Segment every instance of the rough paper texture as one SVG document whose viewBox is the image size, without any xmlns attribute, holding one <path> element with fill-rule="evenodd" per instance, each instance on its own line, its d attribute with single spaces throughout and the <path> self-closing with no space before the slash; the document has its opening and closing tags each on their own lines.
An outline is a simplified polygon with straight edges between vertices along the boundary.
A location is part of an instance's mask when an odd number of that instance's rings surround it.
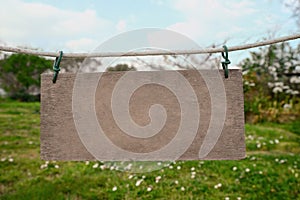
<svg viewBox="0 0 300 200">
<path fill-rule="evenodd" d="M 216 73 L 209 70 L 203 70 L 198 73 L 194 70 L 180 70 L 179 73 L 187 80 L 199 100 L 195 101 L 186 95 L 184 102 L 180 102 L 169 88 L 159 84 L 146 84 L 137 88 L 131 96 L 129 103 L 129 113 L 133 121 L 138 125 L 143 127 L 150 123 L 149 110 L 152 105 L 161 104 L 165 110 L 166 117 L 165 124 L 157 134 L 147 138 L 138 138 L 125 133 L 115 122 L 111 107 L 112 103 L 111 99 L 117 83 L 126 72 L 85 73 L 80 75 L 80 80 L 76 79 L 76 74 L 71 73 L 59 74 L 57 82 L 52 84 L 52 74 L 41 74 L 41 158 L 45 160 L 95 160 L 96 156 L 85 147 L 78 133 L 76 122 L 73 116 L 82 117 L 84 127 L 85 114 L 74 113 L 73 96 L 75 80 L 87 86 L 86 88 L 81 88 L 83 94 L 94 77 L 101 76 L 96 88 L 93 98 L 95 111 L 98 125 L 112 143 L 124 151 L 147 154 L 163 148 L 175 138 L 181 122 L 185 116 L 181 116 L 183 104 L 188 105 L 196 104 L 200 110 L 196 110 L 199 114 L 198 129 L 191 143 L 178 159 L 183 160 L 195 160 L 204 159 L 208 160 L 241 159 L 245 157 L 244 125 L 244 102 L 243 97 L 242 74 L 240 70 L 230 70 L 228 79 L 224 78 L 223 70 L 217 71 L 221 80 L 221 85 L 217 80 Z M 159 158 L 148 156 L 132 158 L 125 156 L 121 159 L 109 149 L 100 147 L 99 151 L 103 153 L 104 158 L 96 158 L 104 160 L 168 160 L 167 156 Z M 149 80 L 165 80 L 173 71 L 154 71 L 150 72 L 128 72 L 134 76 L 138 74 L 149 77 Z M 209 128 L 213 133 L 215 126 L 220 125 L 217 121 L 222 121 L 221 116 L 215 113 L 225 108 L 226 113 L 220 134 L 217 138 L 205 138 Z M 212 97 L 218 97 L 219 92 L 216 88 L 225 88 L 225 107 L 214 100 L 212 102 Z M 214 144 L 211 150 L 207 146 L 209 153 L 203 157 L 199 157 L 200 147 L 206 148 L 204 143 Z M 183 86 L 178 80 L 170 81 L 179 92 Z M 81 104 L 87 103 L 84 95 Z M 190 137 L 190 133 L 186 130 L 186 138 Z M 77 106 L 81 99 L 76 97 Z M 85 122 L 88 130 L 90 121 Z M 96 142 L 98 138 L 89 138 Z"/>
</svg>

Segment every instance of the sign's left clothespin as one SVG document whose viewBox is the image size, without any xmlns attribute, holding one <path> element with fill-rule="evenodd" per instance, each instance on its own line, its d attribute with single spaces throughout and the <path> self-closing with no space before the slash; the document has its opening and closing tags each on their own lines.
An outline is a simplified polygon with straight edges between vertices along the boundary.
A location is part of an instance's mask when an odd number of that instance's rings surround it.
<svg viewBox="0 0 300 200">
<path fill-rule="evenodd" d="M 63 51 L 58 52 L 60 53 L 59 57 L 56 57 L 53 67 L 54 74 L 53 77 L 52 82 L 55 83 L 56 83 L 57 77 L 59 73 L 60 69 L 60 63 L 63 55 Z"/>
</svg>

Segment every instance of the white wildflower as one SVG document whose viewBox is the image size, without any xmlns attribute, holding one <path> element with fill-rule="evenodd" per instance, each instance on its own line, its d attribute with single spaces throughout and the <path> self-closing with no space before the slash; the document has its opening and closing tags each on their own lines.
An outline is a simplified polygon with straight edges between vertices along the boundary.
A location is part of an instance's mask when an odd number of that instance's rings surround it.
<svg viewBox="0 0 300 200">
<path fill-rule="evenodd" d="M 94 168 L 98 168 L 99 164 L 97 163 L 96 163 L 92 166 Z"/>
<path fill-rule="evenodd" d="M 223 184 L 219 183 L 213 187 L 216 189 L 217 189 L 223 186 L 221 185 Z"/>
<path fill-rule="evenodd" d="M 101 165 L 100 168 L 102 170 L 103 170 L 107 167 L 105 165 Z"/>
<path fill-rule="evenodd" d="M 292 94 L 293 90 L 289 89 L 288 90 L 287 89 L 285 93 L 288 94 Z"/>
<path fill-rule="evenodd" d="M 39 167 L 42 169 L 47 168 L 49 166 L 47 164 L 43 164 Z"/>
<path fill-rule="evenodd" d="M 13 158 L 9 158 L 8 160 L 9 162 L 13 162 L 15 160 Z"/>
<path fill-rule="evenodd" d="M 6 161 L 6 158 L 1 158 L 2 163 L 3 162 Z"/>
<path fill-rule="evenodd" d="M 293 107 L 289 104 L 284 104 L 283 108 L 286 109 L 291 109 Z"/>
<path fill-rule="evenodd" d="M 173 169 L 173 166 L 171 165 L 170 164 L 169 169 Z"/>
<path fill-rule="evenodd" d="M 178 180 L 175 180 L 174 182 L 177 186 L 179 182 L 178 181 Z"/>
<path fill-rule="evenodd" d="M 57 165 L 53 166 L 57 169 L 59 168 L 59 165 Z"/>
<path fill-rule="evenodd" d="M 285 90 L 287 90 L 291 88 L 288 86 L 285 86 L 281 87 Z"/>
<path fill-rule="evenodd" d="M 181 166 L 177 166 L 177 170 L 180 170 L 181 168 Z"/>
<path fill-rule="evenodd" d="M 241 200 L 241 197 L 237 197 L 237 200 Z"/>
<path fill-rule="evenodd" d="M 117 186 L 114 186 L 112 189 L 112 191 L 116 191 L 117 190 Z"/>
<path fill-rule="evenodd" d="M 300 77 L 294 76 L 293 75 L 290 79 L 290 83 L 295 83 L 296 84 L 300 83 Z"/>
<path fill-rule="evenodd" d="M 193 167 L 192 166 L 191 171 L 194 171 L 195 169 L 195 167 Z"/>
<path fill-rule="evenodd" d="M 131 168 L 133 164 L 131 163 L 130 163 L 126 166 L 129 168 Z"/>
<path fill-rule="evenodd" d="M 299 93 L 299 91 L 295 91 L 297 90 L 291 92 L 293 93 L 290 94 L 294 95 L 298 95 Z"/>
<path fill-rule="evenodd" d="M 143 179 L 139 179 L 139 181 L 138 179 L 135 185 L 138 186 L 143 182 Z"/>
<path fill-rule="evenodd" d="M 182 185 L 181 190 L 181 191 L 185 191 L 185 189 Z"/>
<path fill-rule="evenodd" d="M 247 168 L 246 167 L 245 172 L 249 173 L 247 172 L 250 172 L 250 170 L 251 169 Z"/>
<path fill-rule="evenodd" d="M 286 162 L 285 160 L 280 160 L 279 163 L 282 164 Z"/>
<path fill-rule="evenodd" d="M 279 142 L 279 141 L 280 140 L 276 139 L 274 140 L 277 145 Z"/>
<path fill-rule="evenodd" d="M 276 94 L 276 93 L 280 93 L 284 90 L 283 89 L 279 87 L 274 87 L 276 88 L 273 88 L 272 92 Z"/>
<path fill-rule="evenodd" d="M 268 82 L 268 87 L 270 88 L 274 87 L 274 84 L 270 82 Z"/>
<path fill-rule="evenodd" d="M 87 161 L 85 163 L 86 165 L 90 165 L 88 164 L 91 162 Z"/>
<path fill-rule="evenodd" d="M 129 175 L 128 179 L 132 179 L 134 176 L 133 175 Z"/>
<path fill-rule="evenodd" d="M 152 191 L 152 187 L 150 186 L 148 187 L 147 188 L 148 193 L 149 192 Z"/>
<path fill-rule="evenodd" d="M 276 71 L 276 67 L 272 66 L 270 66 L 269 65 L 268 70 L 274 72 Z"/>
<path fill-rule="evenodd" d="M 237 167 L 235 166 L 231 169 L 234 171 L 238 170 L 237 169 Z"/>
<path fill-rule="evenodd" d="M 278 87 L 283 87 L 284 85 L 284 83 L 282 82 L 275 82 L 275 86 Z"/>
<path fill-rule="evenodd" d="M 255 139 L 254 138 L 252 135 L 248 135 L 248 137 L 247 138 L 251 140 Z"/>
<path fill-rule="evenodd" d="M 158 162 L 157 165 L 160 166 L 161 164 L 161 162 Z"/>
<path fill-rule="evenodd" d="M 225 200 L 230 200 L 230 198 L 229 197 L 225 197 Z"/>
<path fill-rule="evenodd" d="M 155 182 L 158 183 L 160 181 L 161 177 L 162 176 L 158 176 L 155 178 Z"/>
</svg>

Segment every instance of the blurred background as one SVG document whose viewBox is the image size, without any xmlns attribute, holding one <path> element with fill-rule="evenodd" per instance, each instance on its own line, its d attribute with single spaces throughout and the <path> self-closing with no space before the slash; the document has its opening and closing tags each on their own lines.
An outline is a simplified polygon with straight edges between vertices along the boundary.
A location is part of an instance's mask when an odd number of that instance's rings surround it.
<svg viewBox="0 0 300 200">
<path fill-rule="evenodd" d="M 240 161 L 181 161 L 164 163 L 160 162 L 150 163 L 163 167 L 150 173 L 134 173 L 130 170 L 120 171 L 118 163 L 108 162 L 67 162 L 43 161 L 39 159 L 40 109 L 40 73 L 52 73 L 53 58 L 30 55 L 0 52 L 0 199 L 167 199 L 300 199 L 300 63 L 300 39 L 258 48 L 228 53 L 233 68 L 239 67 L 243 72 L 245 124 L 247 159 Z M 104 1 L 82 1 L 14 0 L 8 1 L 0 0 L 0 46 L 9 46 L 41 51 L 90 52 L 103 42 L 116 35 L 128 31 L 148 27 L 164 28 L 181 33 L 192 39 L 202 48 L 240 45 L 300 33 L 300 0 L 227 1 L 209 0 L 198 1 L 194 0 Z M 204 54 L 200 55 L 168 56 L 120 58 L 105 69 L 102 59 L 90 59 L 89 72 L 102 71 L 188 69 L 194 62 L 206 68 L 221 67 L 221 54 Z M 85 59 L 61 59 L 61 72 L 78 72 Z M 133 165 L 140 167 L 147 167 L 147 163 L 140 162 Z M 140 66 L 153 66 L 146 69 Z"/>
</svg>

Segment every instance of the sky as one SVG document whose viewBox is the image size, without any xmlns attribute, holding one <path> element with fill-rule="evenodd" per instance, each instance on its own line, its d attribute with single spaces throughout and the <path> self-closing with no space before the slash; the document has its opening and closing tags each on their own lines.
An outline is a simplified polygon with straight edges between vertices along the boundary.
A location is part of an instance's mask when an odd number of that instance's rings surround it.
<svg viewBox="0 0 300 200">
<path fill-rule="evenodd" d="M 90 52 L 100 44 L 117 35 L 132 30 L 147 28 L 160 28 L 175 31 L 188 37 L 204 48 L 214 44 L 222 44 L 225 40 L 228 47 L 262 40 L 268 38 L 290 35 L 299 31 L 291 12 L 284 4 L 292 0 L 184 0 L 87 0 L 83 1 L 75 0 L 0 0 L 0 43 L 9 46 L 23 46 L 41 49 L 47 51 L 82 52 Z M 237 62 L 241 60 L 246 53 L 234 53 Z"/>
</svg>

